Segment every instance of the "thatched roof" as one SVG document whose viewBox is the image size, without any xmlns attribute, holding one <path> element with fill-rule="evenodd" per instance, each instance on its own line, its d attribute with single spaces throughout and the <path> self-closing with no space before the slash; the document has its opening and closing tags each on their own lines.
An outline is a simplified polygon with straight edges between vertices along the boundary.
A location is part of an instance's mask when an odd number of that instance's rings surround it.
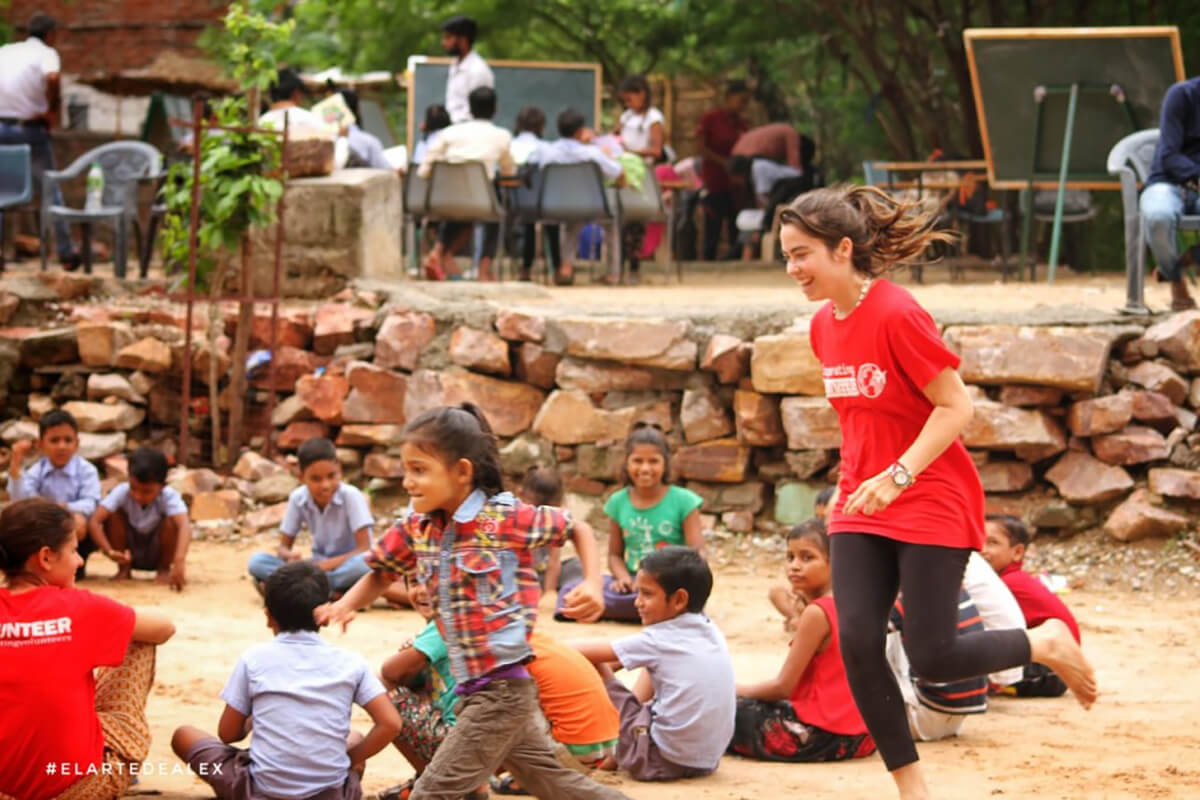
<svg viewBox="0 0 1200 800">
<path fill-rule="evenodd" d="M 79 81 L 107 93 L 120 96 L 144 96 L 159 92 L 186 96 L 198 92 L 227 93 L 236 91 L 238 87 L 234 81 L 224 76 L 219 65 L 205 58 L 183 55 L 171 50 L 164 50 L 146 67 L 126 70 L 115 73 L 94 73 L 81 76 Z"/>
</svg>

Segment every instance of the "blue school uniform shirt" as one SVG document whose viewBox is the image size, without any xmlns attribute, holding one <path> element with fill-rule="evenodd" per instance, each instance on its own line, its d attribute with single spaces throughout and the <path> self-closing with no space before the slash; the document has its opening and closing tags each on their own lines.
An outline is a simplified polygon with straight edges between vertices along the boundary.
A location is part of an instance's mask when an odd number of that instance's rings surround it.
<svg viewBox="0 0 1200 800">
<path fill-rule="evenodd" d="M 251 647 L 240 657 L 221 695 L 226 704 L 253 720 L 253 733 L 250 744 L 250 771 L 257 794 L 281 798 L 307 797 L 345 782 L 350 764 L 346 749 L 352 705 L 364 706 L 386 691 L 361 656 L 327 645 L 318 634 L 307 630 L 279 633 L 272 641 Z"/>
<path fill-rule="evenodd" d="M 39 496 L 63 505 L 71 512 L 89 516 L 94 512 L 102 494 L 100 482 L 96 468 L 87 460 L 75 454 L 61 469 L 54 467 L 49 458 L 43 457 L 15 480 L 10 475 L 7 488 L 10 499 L 17 500 Z"/>
<path fill-rule="evenodd" d="M 529 162 L 542 165 L 579 163 L 591 161 L 597 164 L 606 179 L 612 181 L 620 177 L 623 171 L 621 164 L 609 157 L 597 145 L 585 144 L 573 138 L 560 138 L 542 146 L 529 156 Z"/>
<path fill-rule="evenodd" d="M 123 512 L 130 527 L 140 534 L 145 535 L 152 533 L 160 526 L 164 519 L 180 514 L 186 514 L 188 510 L 179 492 L 171 487 L 165 486 L 148 506 L 140 506 L 129 493 L 129 482 L 124 482 L 115 487 L 99 504 L 111 513 Z"/>
<path fill-rule="evenodd" d="M 313 542 L 312 549 L 314 560 L 320 560 L 336 557 L 351 551 L 357 547 L 355 533 L 364 527 L 371 528 L 374 524 L 374 519 L 365 496 L 360 490 L 343 481 L 324 510 L 319 509 L 306 486 L 300 486 L 290 494 L 280 530 L 284 535 L 295 537 L 303 526 L 307 527 Z"/>
</svg>

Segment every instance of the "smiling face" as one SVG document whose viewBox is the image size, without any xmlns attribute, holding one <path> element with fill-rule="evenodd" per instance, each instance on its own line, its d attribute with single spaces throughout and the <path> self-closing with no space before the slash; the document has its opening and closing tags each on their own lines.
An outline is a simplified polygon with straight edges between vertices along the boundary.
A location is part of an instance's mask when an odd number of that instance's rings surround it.
<svg viewBox="0 0 1200 800">
<path fill-rule="evenodd" d="M 650 625 L 674 618 L 686 609 L 688 601 L 688 592 L 683 589 L 677 590 L 669 597 L 656 577 L 640 569 L 635 576 L 634 587 L 636 593 L 635 606 L 643 625 Z"/>
<path fill-rule="evenodd" d="M 655 490 L 663 483 L 666 461 L 661 450 L 654 444 L 640 443 L 634 445 L 626 461 L 626 469 L 633 486 L 640 490 L 647 491 Z"/>
<path fill-rule="evenodd" d="M 335 460 L 319 460 L 311 463 L 303 470 L 301 477 L 304 484 L 308 489 L 315 503 L 322 509 L 329 504 L 340 485 L 342 476 L 340 464 Z"/>
<path fill-rule="evenodd" d="M 61 469 L 66 465 L 78 450 L 78 436 L 74 428 L 67 424 L 61 424 L 49 428 L 40 436 L 38 446 L 41 451 L 56 469 Z"/>
<path fill-rule="evenodd" d="M 814 540 L 805 537 L 790 539 L 787 543 L 786 571 L 789 582 L 794 591 L 802 595 L 810 601 L 827 593 L 831 583 L 831 569 L 828 557 Z"/>
<path fill-rule="evenodd" d="M 403 485 L 410 498 L 414 510 L 419 513 L 429 513 L 440 509 L 452 514 L 471 492 L 473 485 L 473 466 L 464 458 L 448 465 L 440 455 L 409 441 L 401 445 L 401 455 L 405 472 Z"/>
<path fill-rule="evenodd" d="M 780 231 L 780 241 L 783 254 L 787 262 L 786 271 L 800 286 L 809 301 L 828 300 L 854 282 L 854 270 L 851 262 L 852 244 L 848 238 L 844 238 L 832 250 L 820 239 L 810 235 L 795 224 L 784 224 Z"/>
<path fill-rule="evenodd" d="M 409 598 L 413 608 L 427 621 L 432 620 L 434 616 L 432 605 L 426 584 L 413 582 L 409 584 Z"/>
</svg>

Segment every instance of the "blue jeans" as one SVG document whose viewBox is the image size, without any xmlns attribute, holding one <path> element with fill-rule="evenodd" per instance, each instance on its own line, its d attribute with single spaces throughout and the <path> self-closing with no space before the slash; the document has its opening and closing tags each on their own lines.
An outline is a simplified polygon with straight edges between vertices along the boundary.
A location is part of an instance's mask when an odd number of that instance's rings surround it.
<svg viewBox="0 0 1200 800">
<path fill-rule="evenodd" d="M 49 131 L 44 125 L 15 125 L 0 121 L 0 144 L 6 145 L 17 144 L 28 144 L 31 149 L 34 185 L 39 196 L 41 188 L 41 177 L 44 171 L 56 169 Z M 68 224 L 63 220 L 56 220 L 54 224 L 55 246 L 59 259 L 64 261 L 74 257 L 75 251 L 70 238 Z M 53 203 L 59 205 L 66 205 L 60 190 L 57 184 L 54 189 Z"/>
<path fill-rule="evenodd" d="M 365 553 L 359 553 L 345 560 L 340 566 L 326 573 L 333 592 L 344 593 L 371 570 L 365 562 Z M 260 553 L 251 556 L 248 565 L 248 571 L 255 580 L 265 581 L 278 569 L 286 563 L 283 559 L 272 553 Z"/>
<path fill-rule="evenodd" d="M 1154 256 L 1161 280 L 1171 282 L 1182 279 L 1177 231 L 1180 215 L 1196 213 L 1200 202 L 1200 196 L 1193 190 L 1167 182 L 1159 182 L 1146 187 L 1140 198 L 1139 205 L 1144 222 L 1145 238 Z"/>
</svg>

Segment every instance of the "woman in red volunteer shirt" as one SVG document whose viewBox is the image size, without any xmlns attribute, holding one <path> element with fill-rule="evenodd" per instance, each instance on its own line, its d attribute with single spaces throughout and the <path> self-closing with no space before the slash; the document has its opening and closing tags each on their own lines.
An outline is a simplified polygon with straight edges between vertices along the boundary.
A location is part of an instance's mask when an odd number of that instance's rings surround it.
<svg viewBox="0 0 1200 800">
<path fill-rule="evenodd" d="M 0 796 L 23 800 L 113 798 L 120 796 L 132 781 L 151 744 L 144 706 L 153 680 L 155 647 L 172 637 L 175 625 L 161 615 L 139 611 L 74 586 L 75 571 L 81 566 L 71 513 L 42 497 L 15 502 L 0 513 L 0 568 L 6 580 L 0 591 L 0 730 L 5 738 L 0 762 Z"/>
<path fill-rule="evenodd" d="M 930 681 L 950 681 L 1037 661 L 1057 671 L 1086 708 L 1096 699 L 1093 670 L 1064 624 L 1030 631 L 998 630 L 957 636 L 957 601 L 966 559 L 984 543 L 984 497 L 978 474 L 958 436 L 973 415 L 972 403 L 956 370 L 960 359 L 943 344 L 934 322 L 906 290 L 881 277 L 896 266 L 919 260 L 929 244 L 949 237 L 933 229 L 934 218 L 916 204 L 903 203 L 872 187 L 842 187 L 815 190 L 800 196 L 782 213 L 781 244 L 789 272 L 810 300 L 828 300 L 813 317 L 810 330 L 812 347 L 822 365 L 825 393 L 839 417 L 842 435 L 839 499 L 831 514 L 833 584 L 844 664 L 854 699 L 904 800 L 929 798 L 907 721 L 903 699 L 885 657 L 886 618 L 899 590 L 904 594 L 906 613 L 905 645 L 915 672 Z"/>
</svg>

